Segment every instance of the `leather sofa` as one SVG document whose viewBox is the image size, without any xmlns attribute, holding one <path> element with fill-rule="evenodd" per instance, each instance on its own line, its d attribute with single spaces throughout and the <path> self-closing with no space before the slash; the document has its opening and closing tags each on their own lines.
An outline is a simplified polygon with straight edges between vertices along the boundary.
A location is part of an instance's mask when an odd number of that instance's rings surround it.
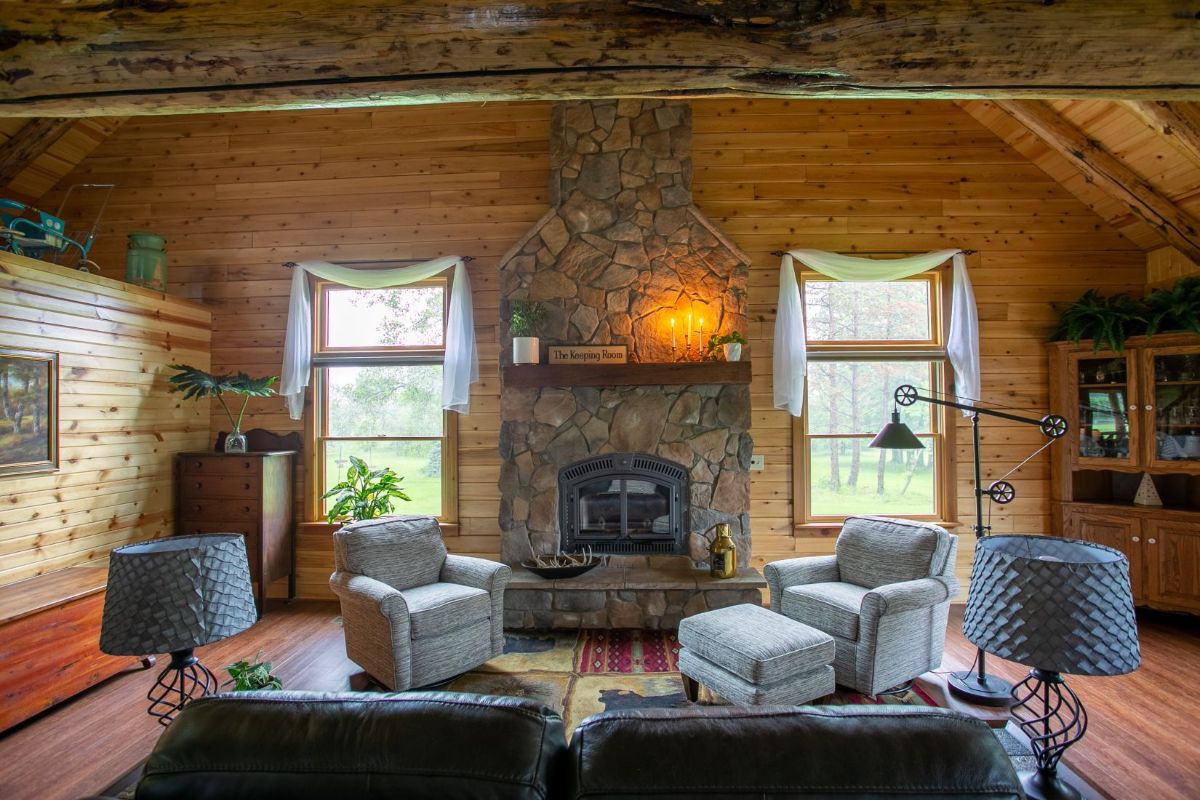
<svg viewBox="0 0 1200 800">
<path fill-rule="evenodd" d="M 561 717 L 539 704 L 518 698 L 432 692 L 400 694 L 258 692 L 204 698 L 191 703 L 164 733 L 147 761 L 135 800 L 250 800 L 332 798 L 427 800 L 584 800 L 718 798 L 962 798 L 1022 798 L 1020 783 L 1002 747 L 984 723 L 946 710 L 898 707 L 711 707 L 605 712 L 583 721 L 567 747 Z"/>
</svg>

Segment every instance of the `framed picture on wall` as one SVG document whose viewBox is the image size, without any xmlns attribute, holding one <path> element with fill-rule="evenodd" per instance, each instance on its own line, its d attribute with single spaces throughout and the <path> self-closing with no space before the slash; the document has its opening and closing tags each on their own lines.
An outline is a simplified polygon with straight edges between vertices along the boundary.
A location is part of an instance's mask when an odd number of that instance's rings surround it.
<svg viewBox="0 0 1200 800">
<path fill-rule="evenodd" d="M 51 352 L 0 348 L 0 477 L 14 475 L 57 471 L 58 467 L 58 353 Z"/>
</svg>

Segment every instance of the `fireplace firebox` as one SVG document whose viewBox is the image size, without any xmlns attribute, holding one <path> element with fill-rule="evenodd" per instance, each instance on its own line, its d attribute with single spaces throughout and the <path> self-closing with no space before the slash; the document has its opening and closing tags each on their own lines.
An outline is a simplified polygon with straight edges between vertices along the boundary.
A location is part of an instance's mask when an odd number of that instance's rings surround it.
<svg viewBox="0 0 1200 800">
<path fill-rule="evenodd" d="M 684 526 L 688 516 L 688 472 L 680 464 L 645 453 L 618 453 L 594 456 L 570 464 L 558 471 L 560 548 L 564 552 L 576 552 L 588 548 L 597 553 L 684 553 Z"/>
</svg>

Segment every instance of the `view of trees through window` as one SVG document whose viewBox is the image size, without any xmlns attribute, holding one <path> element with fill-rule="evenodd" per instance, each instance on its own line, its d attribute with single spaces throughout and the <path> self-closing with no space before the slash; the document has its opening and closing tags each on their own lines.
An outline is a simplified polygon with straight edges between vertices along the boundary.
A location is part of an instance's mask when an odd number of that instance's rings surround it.
<svg viewBox="0 0 1200 800">
<path fill-rule="evenodd" d="M 934 406 L 922 403 L 900 409 L 902 419 L 927 446 L 922 450 L 871 450 L 868 443 L 889 420 L 894 407 L 894 389 L 906 383 L 926 390 L 938 386 L 940 362 L 907 354 L 896 343 L 931 346 L 934 326 L 930 281 L 846 282 L 807 280 L 804 285 L 807 331 L 812 351 L 808 369 L 805 442 L 808 450 L 808 517 L 826 517 L 865 513 L 899 516 L 938 514 L 936 480 L 940 441 L 936 434 Z M 821 349 L 821 343 L 835 344 L 838 349 Z M 875 356 L 865 359 L 862 352 L 876 350 Z"/>
<path fill-rule="evenodd" d="M 326 292 L 325 347 L 379 353 L 381 348 L 395 353 L 395 359 L 381 365 L 330 366 L 325 368 L 325 412 L 323 444 L 326 486 L 344 478 L 351 454 L 363 459 L 373 469 L 389 467 L 402 477 L 402 487 L 413 501 L 398 501 L 397 513 L 442 515 L 442 461 L 445 444 L 444 413 L 441 408 L 442 364 L 428 362 L 429 351 L 439 351 L 443 344 L 444 290 L 440 285 L 374 290 L 332 289 Z M 419 360 L 404 348 L 419 348 L 424 358 Z"/>
</svg>

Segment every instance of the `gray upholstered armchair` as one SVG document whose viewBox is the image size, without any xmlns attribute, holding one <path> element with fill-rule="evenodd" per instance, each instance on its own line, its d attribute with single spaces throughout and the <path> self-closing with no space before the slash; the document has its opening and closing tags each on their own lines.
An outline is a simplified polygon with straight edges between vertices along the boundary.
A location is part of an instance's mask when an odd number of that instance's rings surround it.
<svg viewBox="0 0 1200 800">
<path fill-rule="evenodd" d="M 428 517 L 390 517 L 353 523 L 334 533 L 335 570 L 329 582 L 340 601 L 347 655 L 376 680 L 396 692 L 437 683 L 480 665 L 503 652 L 503 594 L 512 572 L 508 566 L 482 559 L 447 554 L 436 519 Z"/>
<path fill-rule="evenodd" d="M 772 610 L 832 635 L 836 646 L 834 666 L 837 683 L 869 695 L 895 687 L 941 665 L 950 602 L 960 589 L 954 571 L 958 537 L 931 523 L 871 517 L 847 517 L 835 545 L 835 555 L 778 561 L 765 566 L 764 575 L 769 585 Z"/>
</svg>

